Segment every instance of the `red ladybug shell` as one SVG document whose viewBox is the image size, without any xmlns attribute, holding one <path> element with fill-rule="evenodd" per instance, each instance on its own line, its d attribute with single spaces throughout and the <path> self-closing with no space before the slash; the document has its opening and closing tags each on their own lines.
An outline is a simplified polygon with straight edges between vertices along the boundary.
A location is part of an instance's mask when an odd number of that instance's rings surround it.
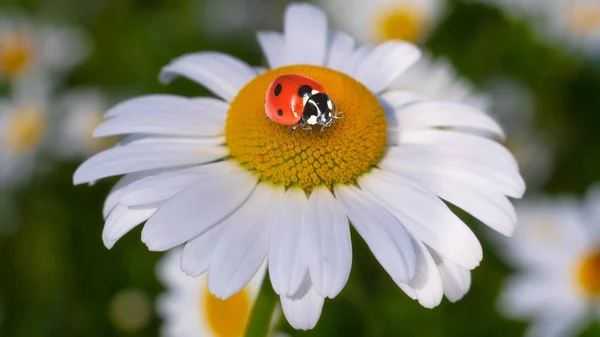
<svg viewBox="0 0 600 337">
<path fill-rule="evenodd" d="M 295 125 L 301 120 L 304 107 L 303 97 L 299 93 L 301 88 L 305 91 L 310 86 L 309 92 L 315 90 L 321 93 L 325 93 L 325 89 L 318 83 L 310 78 L 295 74 L 281 75 L 273 81 L 269 87 L 265 99 L 265 107 L 266 115 L 273 121 L 285 125 Z"/>
</svg>

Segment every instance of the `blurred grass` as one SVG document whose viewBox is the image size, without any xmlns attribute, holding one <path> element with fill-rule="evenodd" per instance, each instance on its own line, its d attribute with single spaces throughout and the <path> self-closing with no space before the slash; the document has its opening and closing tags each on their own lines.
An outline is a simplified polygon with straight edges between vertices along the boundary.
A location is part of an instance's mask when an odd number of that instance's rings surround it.
<svg viewBox="0 0 600 337">
<path fill-rule="evenodd" d="M 20 337 L 55 336 L 157 336 L 159 321 L 155 316 L 149 326 L 135 334 L 119 331 L 109 322 L 108 305 L 112 296 L 124 288 L 138 288 L 153 297 L 163 289 L 154 276 L 154 264 L 161 254 L 150 252 L 139 240 L 139 228 L 128 234 L 110 251 L 103 246 L 101 209 L 105 195 L 114 181 L 102 181 L 92 188 L 85 186 L 72 187 L 71 176 L 77 165 L 73 162 L 59 165 L 48 175 L 38 177 L 27 187 L 15 193 L 20 207 L 21 226 L 13 237 L 0 237 L 0 298 L 5 316 L 0 321 L 0 336 Z M 434 55 L 447 57 L 463 75 L 480 85 L 492 76 L 501 75 L 513 78 L 529 87 L 534 94 L 539 127 L 549 132 L 558 146 L 555 168 L 545 189 L 550 192 L 582 192 L 590 183 L 600 180 L 600 138 L 597 131 L 600 124 L 600 67 L 597 60 L 573 57 L 558 47 L 536 39 L 525 24 L 509 21 L 498 10 L 478 5 L 468 5 L 455 1 L 453 14 L 440 25 L 426 45 Z M 91 59 L 71 73 L 64 86 L 97 85 L 118 99 L 139 95 L 161 92 L 189 95 L 207 95 L 206 90 L 185 80 L 178 80 L 168 86 L 162 86 L 157 79 L 159 69 L 177 55 L 198 50 L 217 50 L 232 54 L 256 65 L 264 62 L 251 30 L 215 39 L 199 25 L 202 1 L 181 0 L 159 1 L 126 0 L 100 1 L 52 0 L 3 0 L 0 6 L 19 6 L 37 18 L 77 25 L 86 29 L 94 42 L 95 53 Z M 521 336 L 526 324 L 503 319 L 495 311 L 498 291 L 509 270 L 487 249 L 481 266 L 473 272 L 473 287 L 463 300 L 455 304 L 445 303 L 433 310 L 425 309 L 407 297 L 392 281 L 375 260 L 362 240 L 353 232 L 354 262 L 350 281 L 339 297 L 327 301 L 317 329 L 306 332 L 295 331 L 288 326 L 283 328 L 294 336 Z M 584 336 L 600 336 L 600 327 L 592 325 Z M 279 16 L 283 7 L 282 3 L 273 12 Z"/>
</svg>

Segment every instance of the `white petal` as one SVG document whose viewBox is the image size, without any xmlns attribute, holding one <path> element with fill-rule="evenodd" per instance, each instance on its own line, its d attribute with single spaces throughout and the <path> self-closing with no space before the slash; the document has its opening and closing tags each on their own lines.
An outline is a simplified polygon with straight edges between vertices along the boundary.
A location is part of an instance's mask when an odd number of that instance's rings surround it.
<svg viewBox="0 0 600 337">
<path fill-rule="evenodd" d="M 385 172 L 374 169 L 367 175 L 359 178 L 359 185 L 372 197 L 378 201 L 403 224 L 410 234 L 441 254 L 465 268 L 472 269 L 478 265 L 482 258 L 482 247 L 472 231 L 438 198 L 431 192 L 408 179 L 393 173 Z"/>
<path fill-rule="evenodd" d="M 329 298 L 335 297 L 343 288 L 348 280 L 352 263 L 352 251 L 349 226 L 348 221 L 340 204 L 326 187 L 317 187 L 308 198 L 308 211 L 306 215 L 304 224 L 306 239 L 306 251 L 310 275 L 313 285 L 318 293 Z"/>
<path fill-rule="evenodd" d="M 164 201 L 185 189 L 202 180 L 211 179 L 217 176 L 231 172 L 235 172 L 240 170 L 239 166 L 228 161 L 219 162 L 173 171 L 166 172 L 146 177 L 138 180 L 130 184 L 122 190 L 121 204 L 129 206 L 135 206 Z"/>
<path fill-rule="evenodd" d="M 418 102 L 422 100 L 418 95 L 413 92 L 409 91 L 394 90 L 392 91 L 387 91 L 380 95 L 380 98 L 389 104 L 391 108 L 395 109 L 399 109 L 408 105 L 414 103 Z"/>
<path fill-rule="evenodd" d="M 164 96 L 160 100 L 156 96 L 144 97 L 126 101 L 117 105 L 107 113 L 113 116 L 98 126 L 94 132 L 94 137 L 101 137 L 135 133 L 157 134 L 181 136 L 211 137 L 223 134 L 228 105 L 224 102 L 212 98 L 198 99 L 193 99 L 177 96 Z"/>
<path fill-rule="evenodd" d="M 414 293 L 417 299 L 421 305 L 427 308 L 433 308 L 440 304 L 443 297 L 443 284 L 437 267 L 430 253 L 421 241 L 414 240 L 413 243 L 417 249 L 417 269 L 414 277 L 407 285 Z M 410 291 L 407 295 L 411 296 Z"/>
<path fill-rule="evenodd" d="M 277 68 L 287 64 L 286 59 L 286 47 L 284 37 L 282 33 L 276 32 L 266 31 L 264 32 L 258 32 L 257 37 L 258 41 L 270 67 L 271 68 Z"/>
<path fill-rule="evenodd" d="M 389 87 L 392 82 L 421 57 L 420 49 L 409 43 L 392 41 L 388 41 L 376 47 L 369 53 L 357 67 L 354 73 L 354 77 L 361 82 L 374 93 L 378 93 Z"/>
<path fill-rule="evenodd" d="M 226 54 L 215 52 L 200 52 L 198 53 L 186 54 L 175 59 L 162 69 L 160 76 L 162 82 L 169 82 L 174 78 L 178 76 L 182 76 L 190 79 L 204 86 L 212 92 L 217 95 L 228 101 L 232 101 L 239 91 L 251 80 L 256 77 L 256 73 L 249 65 L 238 59 Z"/>
<path fill-rule="evenodd" d="M 450 127 L 465 128 L 484 131 L 503 139 L 505 136 L 500 126 L 490 117 L 481 111 L 463 104 L 448 102 L 421 102 L 395 109 L 395 113 L 398 123 L 399 132 L 403 132 L 413 130 L 434 128 L 441 127 Z"/>
<path fill-rule="evenodd" d="M 511 168 L 511 171 L 518 170 L 518 165 L 513 155 L 503 146 L 497 142 L 486 138 L 470 134 L 447 130 L 421 130 L 408 132 L 399 133 L 399 144 L 426 144 L 434 146 L 443 151 L 454 154 L 479 158 L 481 162 L 491 162 L 491 165 L 499 165 L 507 169 Z"/>
<path fill-rule="evenodd" d="M 130 184 L 150 174 L 148 171 L 143 173 L 138 173 L 128 174 L 122 177 L 113 187 L 105 200 L 103 208 L 103 217 L 106 219 L 111 211 L 115 208 L 120 201 L 122 194 L 123 190 Z"/>
<path fill-rule="evenodd" d="M 210 263 L 210 259 L 219 241 L 220 236 L 224 229 L 224 227 L 218 224 L 208 229 L 200 235 L 185 244 L 181 257 L 181 269 L 187 274 L 194 277 L 198 276 L 208 270 Z"/>
<path fill-rule="evenodd" d="M 208 283 L 210 291 L 217 297 L 225 299 L 237 293 L 246 286 L 260 268 L 267 255 L 269 248 L 269 238 L 271 222 L 273 211 L 272 207 L 273 201 L 281 198 L 284 193 L 283 188 L 274 188 L 268 183 L 258 185 L 248 199 L 234 214 L 222 221 L 219 225 L 225 227 L 220 238 L 217 247 L 211 257 L 210 268 L 208 274 Z"/>
<path fill-rule="evenodd" d="M 287 54 L 286 57 L 286 64 L 308 64 L 322 66 L 325 61 L 327 46 L 326 47 L 328 32 L 327 19 L 325 14 L 319 7 L 306 3 L 292 3 L 286 7 L 284 15 L 284 35 Z"/>
<path fill-rule="evenodd" d="M 339 67 L 340 71 L 341 71 L 353 77 L 355 75 L 357 68 L 371 52 L 373 49 L 370 45 L 360 45 L 357 49 L 352 52 L 349 56 L 344 59 Z"/>
<path fill-rule="evenodd" d="M 361 190 L 353 186 L 347 186 L 337 185 L 335 189 L 335 194 L 341 203 L 353 226 L 365 241 L 379 262 L 397 284 L 407 282 L 414 276 L 416 268 L 416 254 L 411 239 L 400 222 L 376 202 L 367 197 Z"/>
<path fill-rule="evenodd" d="M 340 31 L 330 31 L 329 36 L 329 49 L 325 66 L 331 69 L 341 71 L 341 66 L 345 59 L 349 58 L 355 46 L 355 42 L 352 36 Z"/>
<path fill-rule="evenodd" d="M 147 244 L 149 249 L 155 251 L 164 251 L 181 244 L 200 234 L 229 215 L 244 202 L 255 186 L 257 179 L 252 173 L 241 171 L 214 177 L 213 179 L 201 181 L 181 192 L 165 202 L 147 222 L 142 231 L 142 241 Z"/>
<path fill-rule="evenodd" d="M 424 186 L 443 199 L 462 209 L 493 229 L 506 236 L 511 236 L 514 232 L 517 220 L 515 209 L 505 196 L 481 189 L 477 190 L 463 183 L 455 181 L 442 175 L 438 175 L 416 170 L 412 171 L 398 169 L 394 169 L 393 171 L 406 176 Z M 386 165 L 385 169 L 390 169 Z"/>
<path fill-rule="evenodd" d="M 436 261 L 443 285 L 443 292 L 450 302 L 455 302 L 463 298 L 465 294 L 469 291 L 471 283 L 471 273 L 469 270 L 462 268 L 451 261 L 431 252 L 435 260 L 436 258 L 440 261 Z"/>
<path fill-rule="evenodd" d="M 227 155 L 227 149 L 223 147 L 208 147 L 201 142 L 170 142 L 158 143 L 147 144 L 133 144 L 112 148 L 95 155 L 84 162 L 76 171 L 73 178 L 74 184 L 79 184 L 94 181 L 103 178 L 118 175 L 149 170 L 210 162 L 221 158 Z"/>
<path fill-rule="evenodd" d="M 319 320 L 324 302 L 324 297 L 318 294 L 312 285 L 309 277 L 307 276 L 304 280 L 297 294 L 291 297 L 281 296 L 281 303 L 284 314 L 290 325 L 296 329 L 306 330 L 314 328 Z"/>
<path fill-rule="evenodd" d="M 274 289 L 277 294 L 284 296 L 292 296 L 299 288 L 308 270 L 306 255 L 305 238 L 304 219 L 307 213 L 308 205 L 308 201 L 303 190 L 296 188 L 291 188 L 285 194 L 280 201 L 274 204 L 274 212 L 270 236 L 270 243 L 268 264 L 271 281 Z"/>
<path fill-rule="evenodd" d="M 138 225 L 145 221 L 155 212 L 157 208 L 156 206 L 152 206 L 136 208 L 128 208 L 127 206 L 117 205 L 109 214 L 104 227 L 102 235 L 103 242 L 108 249 L 112 248 L 116 242 L 124 235 Z"/>
<path fill-rule="evenodd" d="M 521 197 L 524 192 L 525 184 L 517 169 L 510 163 L 495 160 L 485 161 L 473 155 L 476 153 L 462 153 L 451 148 L 449 143 L 446 147 L 439 145 L 417 145 L 408 144 L 395 147 L 390 147 L 386 156 L 379 166 L 391 170 L 410 170 L 418 172 L 430 172 L 454 181 L 458 181 L 467 186 L 477 187 L 514 197 Z"/>
</svg>

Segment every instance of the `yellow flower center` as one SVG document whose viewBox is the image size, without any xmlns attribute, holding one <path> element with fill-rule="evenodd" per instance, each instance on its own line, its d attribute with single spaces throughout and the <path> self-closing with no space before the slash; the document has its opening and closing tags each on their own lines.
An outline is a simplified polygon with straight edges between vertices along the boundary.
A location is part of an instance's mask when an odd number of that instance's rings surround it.
<svg viewBox="0 0 600 337">
<path fill-rule="evenodd" d="M 424 29 L 425 18 L 422 12 L 415 8 L 411 7 L 401 6 L 403 7 L 385 8 L 375 15 L 374 24 L 374 30 L 373 34 L 376 41 L 399 40 L 414 42 L 418 41 L 422 36 Z"/>
<path fill-rule="evenodd" d="M 600 29 L 600 3 L 590 1 L 586 2 L 579 1 L 578 3 L 571 2 L 566 5 L 566 13 L 568 17 L 568 21 L 573 31 L 583 34 L 590 34 Z"/>
<path fill-rule="evenodd" d="M 0 39 L 0 72 L 10 77 L 14 76 L 27 70 L 31 63 L 33 54 L 33 45 L 26 35 L 21 33 L 16 33 L 7 35 Z"/>
<path fill-rule="evenodd" d="M 37 144 L 42 138 L 46 129 L 46 117 L 44 112 L 36 106 L 25 106 L 18 108 L 13 113 L 5 127 L 3 134 L 4 137 L 9 149 L 16 153 L 22 153 L 28 151 Z"/>
<path fill-rule="evenodd" d="M 257 175 L 261 181 L 269 181 L 274 184 L 287 186 L 296 185 L 309 192 L 316 186 L 322 184 L 330 187 L 336 184 L 354 184 L 357 178 L 378 163 L 386 147 L 386 124 L 384 112 L 376 97 L 361 83 L 346 75 L 333 70 L 316 66 L 302 65 L 284 67 L 271 70 L 259 76 L 250 82 L 240 91 L 231 104 L 226 123 L 225 133 L 231 159 L 236 160 L 239 164 Z M 290 137 L 291 126 L 280 125 L 264 118 L 265 114 L 264 102 L 266 91 L 273 80 L 284 74 L 298 74 L 311 78 L 323 86 L 344 116 L 321 133 L 320 126 L 315 126 L 311 136 L 299 127 Z"/>
<path fill-rule="evenodd" d="M 250 314 L 251 308 L 250 298 L 248 292 L 248 286 L 241 291 L 225 300 L 218 299 L 208 291 L 207 285 L 203 297 L 203 303 L 207 322 L 211 331 L 218 337 L 229 337 L 242 336 L 245 329 Z"/>
<path fill-rule="evenodd" d="M 579 284 L 584 291 L 589 295 L 594 296 L 600 296 L 600 251 L 596 251 L 584 257 L 581 263 L 578 267 L 578 273 L 577 273 Z"/>
</svg>

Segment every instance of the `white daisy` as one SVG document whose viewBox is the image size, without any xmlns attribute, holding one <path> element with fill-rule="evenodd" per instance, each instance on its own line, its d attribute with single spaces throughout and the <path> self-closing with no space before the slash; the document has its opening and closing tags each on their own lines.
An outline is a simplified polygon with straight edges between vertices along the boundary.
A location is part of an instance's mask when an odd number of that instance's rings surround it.
<svg viewBox="0 0 600 337">
<path fill-rule="evenodd" d="M 42 81 L 26 81 L 17 87 L 14 99 L 0 99 L 0 186 L 7 187 L 13 186 L 21 182 L 28 177 L 35 167 L 35 159 L 47 136 L 50 120 L 48 110 L 48 85 Z"/>
<path fill-rule="evenodd" d="M 388 40 L 402 40 L 412 42 L 419 42 L 425 39 L 441 19 L 446 9 L 446 0 L 374 0 L 370 1 L 354 0 L 319 0 L 318 2 L 328 13 L 332 17 L 333 25 L 347 31 L 363 43 L 371 42 L 378 43 Z"/>
<path fill-rule="evenodd" d="M 57 74 L 55 73 L 63 71 L 79 63 L 87 54 L 87 43 L 82 33 L 72 28 L 54 27 L 35 23 L 19 13 L 11 12 L 0 12 L 0 83 L 10 80 L 17 80 L 37 72 Z"/>
<path fill-rule="evenodd" d="M 225 300 L 218 299 L 209 292 L 206 274 L 196 277 L 191 277 L 182 272 L 180 265 L 181 249 L 175 249 L 166 254 L 157 266 L 157 273 L 159 280 L 166 286 L 166 292 L 159 296 L 156 303 L 156 311 L 164 320 L 160 335 L 167 337 L 228 337 L 243 336 L 253 305 L 258 295 L 262 281 L 266 272 L 266 264 L 261 268 L 252 279 L 241 291 Z"/>
<path fill-rule="evenodd" d="M 56 134 L 53 136 L 55 143 L 53 148 L 59 155 L 64 157 L 77 156 L 86 156 L 113 145 L 109 139 L 98 139 L 92 138 L 93 130 L 103 121 L 103 117 L 109 106 L 106 97 L 98 90 L 89 88 L 74 90 L 67 93 L 57 102 L 56 112 L 62 114 L 54 130 Z"/>
<path fill-rule="evenodd" d="M 571 197 L 551 198 L 547 197 L 535 199 L 520 203 L 517 207 L 520 225 L 515 234 L 513 239 L 505 243 L 507 260 L 517 268 L 518 273 L 509 280 L 503 291 L 500 302 L 502 311 L 511 317 L 528 319 L 532 321 L 527 333 L 530 337 L 563 337 L 574 336 L 594 318 L 598 318 L 600 287 L 600 232 L 598 226 L 600 222 L 600 186 L 590 191 L 586 200 L 581 202 Z"/>
<path fill-rule="evenodd" d="M 511 234 L 515 224 L 514 210 L 507 197 L 521 197 L 525 187 L 512 154 L 498 143 L 479 134 L 503 137 L 500 127 L 483 112 L 461 104 L 426 101 L 407 91 L 387 90 L 392 82 L 419 59 L 420 51 L 409 43 L 389 41 L 376 47 L 357 46 L 349 35 L 328 29 L 325 13 L 310 4 L 291 4 L 285 10 L 284 33 L 262 32 L 257 36 L 272 70 L 257 70 L 228 55 L 214 52 L 199 52 L 178 57 L 162 70 L 161 78 L 167 82 L 177 76 L 185 76 L 207 87 L 220 98 L 190 98 L 168 95 L 152 95 L 129 100 L 109 110 L 106 121 L 96 129 L 95 136 L 130 135 L 120 145 L 89 158 L 75 173 L 73 182 L 81 184 L 112 176 L 126 174 L 107 198 L 103 214 L 107 217 L 103 237 L 108 248 L 127 232 L 146 220 L 141 237 L 151 250 L 162 251 L 184 244 L 180 267 L 191 276 L 208 272 L 209 290 L 219 298 L 227 298 L 244 288 L 268 256 L 269 277 L 276 293 L 280 295 L 284 314 L 294 328 L 311 329 L 318 322 L 325 297 L 333 298 L 342 290 L 350 272 L 352 256 L 348 218 L 394 281 L 410 296 L 428 308 L 439 304 L 444 293 L 454 300 L 467 290 L 469 273 L 482 259 L 482 247 L 473 233 L 439 198 L 456 205 L 505 235 Z M 268 87 L 277 76 L 291 73 L 307 76 L 323 85 L 345 117 L 321 133 L 298 132 L 288 137 L 289 127 L 265 120 L 264 99 Z"/>
</svg>

